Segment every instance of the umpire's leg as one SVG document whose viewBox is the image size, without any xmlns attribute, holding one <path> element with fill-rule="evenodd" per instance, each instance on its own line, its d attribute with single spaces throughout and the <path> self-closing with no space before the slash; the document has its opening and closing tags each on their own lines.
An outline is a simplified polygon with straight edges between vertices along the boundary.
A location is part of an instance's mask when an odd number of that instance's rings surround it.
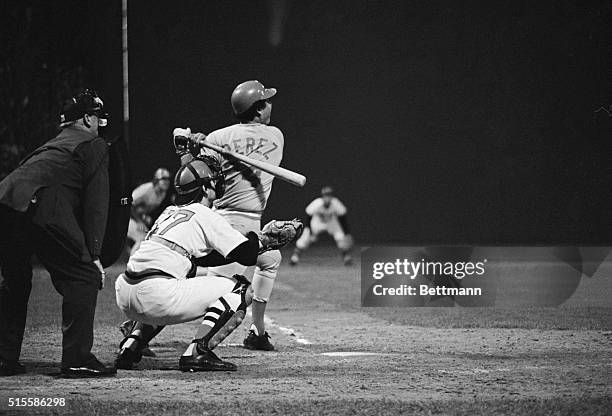
<svg viewBox="0 0 612 416">
<path fill-rule="evenodd" d="M 28 239 L 29 229 L 25 215 L 4 207 L 0 205 L 0 230 L 2 230 L 0 237 L 0 261 L 2 276 L 0 284 L 0 359 L 15 361 L 19 360 L 24 333 L 27 311 L 27 306 L 32 286 L 31 249 Z"/>
<path fill-rule="evenodd" d="M 75 257 L 57 244 L 42 235 L 41 240 L 47 240 L 43 249 L 37 251 L 40 260 L 50 273 L 54 287 L 63 296 L 62 309 L 62 326 L 63 338 L 61 367 L 65 368 L 79 366 L 86 364 L 95 358 L 91 351 L 93 344 L 93 328 L 95 311 L 100 280 L 100 273 L 93 263 L 83 261 Z"/>
</svg>

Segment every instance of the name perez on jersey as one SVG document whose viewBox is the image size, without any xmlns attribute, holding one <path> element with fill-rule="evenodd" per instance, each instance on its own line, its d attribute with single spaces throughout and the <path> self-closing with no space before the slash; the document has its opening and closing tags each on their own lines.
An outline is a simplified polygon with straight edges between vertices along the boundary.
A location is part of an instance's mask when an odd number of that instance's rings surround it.
<svg viewBox="0 0 612 416">
<path fill-rule="evenodd" d="M 231 146 L 227 144 L 223 145 L 224 148 L 246 156 L 253 157 L 253 155 L 261 155 L 266 161 L 269 160 L 269 154 L 275 151 L 279 146 L 275 143 L 265 138 L 257 138 L 247 137 L 245 138 L 235 138 L 231 140 Z"/>
</svg>

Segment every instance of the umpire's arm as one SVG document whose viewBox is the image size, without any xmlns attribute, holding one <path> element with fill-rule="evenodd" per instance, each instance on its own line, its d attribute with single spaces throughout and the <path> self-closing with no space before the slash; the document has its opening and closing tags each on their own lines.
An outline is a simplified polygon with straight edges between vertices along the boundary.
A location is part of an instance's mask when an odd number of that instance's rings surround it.
<svg viewBox="0 0 612 416">
<path fill-rule="evenodd" d="M 89 142 L 84 143 L 77 148 L 77 153 L 80 157 L 84 170 L 84 178 L 85 182 L 83 196 L 83 231 L 88 250 L 93 259 L 99 258 L 101 251 L 107 222 L 109 198 L 109 178 L 108 169 L 109 159 L 108 146 L 103 138 L 97 138 Z"/>
</svg>

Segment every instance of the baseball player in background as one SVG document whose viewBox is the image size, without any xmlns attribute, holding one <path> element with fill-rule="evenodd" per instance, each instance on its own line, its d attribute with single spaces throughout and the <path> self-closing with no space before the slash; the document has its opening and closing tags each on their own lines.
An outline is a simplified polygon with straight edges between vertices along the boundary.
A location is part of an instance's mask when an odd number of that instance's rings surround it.
<svg viewBox="0 0 612 416">
<path fill-rule="evenodd" d="M 144 183 L 135 188 L 132 193 L 132 202 L 130 219 L 128 227 L 127 240 L 130 247 L 130 254 L 134 253 L 144 239 L 151 226 L 164 209 L 171 204 L 174 196 L 170 185 L 170 172 L 164 168 L 158 168 L 155 172 L 152 181 Z"/>
<path fill-rule="evenodd" d="M 351 265 L 353 261 L 350 252 L 353 246 L 353 239 L 351 235 L 347 218 L 347 209 L 343 203 L 335 196 L 331 187 L 326 186 L 321 189 L 321 197 L 315 199 L 306 207 L 305 211 L 308 217 L 306 222 L 304 231 L 298 241 L 290 259 L 290 265 L 297 265 L 299 261 L 301 252 L 307 249 L 312 243 L 316 242 L 319 236 L 323 233 L 327 233 L 333 237 L 337 246 L 340 251 L 345 265 Z"/>
<path fill-rule="evenodd" d="M 179 369 L 183 371 L 235 371 L 236 365 L 219 359 L 211 350 L 241 322 L 251 297 L 248 280 L 241 276 L 208 276 L 194 277 L 197 264 L 221 264 L 234 261 L 247 266 L 255 264 L 260 247 L 258 234 L 251 232 L 243 235 L 232 227 L 218 214 L 209 208 L 215 197 L 222 197 L 224 190 L 224 175 L 209 161 L 196 159 L 183 166 L 175 176 L 175 186 L 177 191 L 176 206 L 170 206 L 160 215 L 145 239 L 129 259 L 126 272 L 116 279 L 116 303 L 128 317 L 136 322 L 129 334 L 120 344 L 120 351 L 115 363 L 117 368 L 129 369 L 142 358 L 142 348 L 163 326 L 185 322 L 205 317 L 195 337 L 179 361 Z"/>
<path fill-rule="evenodd" d="M 251 80 L 239 84 L 234 90 L 231 96 L 231 103 L 234 115 L 240 122 L 212 132 L 207 136 L 201 133 L 193 134 L 197 138 L 204 138 L 211 143 L 268 163 L 278 166 L 283 156 L 284 138 L 280 129 L 270 125 L 272 108 L 271 98 L 277 93 L 276 88 L 265 88 L 261 81 Z M 269 198 L 274 177 L 269 174 L 235 160 L 225 158 L 215 152 L 202 148 L 201 154 L 216 158 L 221 165 L 227 180 L 227 188 L 225 194 L 214 202 L 214 211 L 224 218 L 237 230 L 244 234 L 261 229 L 261 218 Z M 252 305 L 252 324 L 243 344 L 247 349 L 271 351 L 275 347 L 269 342 L 270 337 L 265 328 L 264 316 L 281 260 L 280 250 L 271 250 L 258 257 L 252 280 L 254 293 Z M 191 135 L 191 130 L 178 128 L 174 132 L 174 141 L 177 152 L 183 164 L 193 157 L 189 150 L 189 141 L 184 139 Z M 209 277 L 244 275 L 246 270 L 244 265 L 235 263 L 224 266 L 208 268 Z"/>
</svg>

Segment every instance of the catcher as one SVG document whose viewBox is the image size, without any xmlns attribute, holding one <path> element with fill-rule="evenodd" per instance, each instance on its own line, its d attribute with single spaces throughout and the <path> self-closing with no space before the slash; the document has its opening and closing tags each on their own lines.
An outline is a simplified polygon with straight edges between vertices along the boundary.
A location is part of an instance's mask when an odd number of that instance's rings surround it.
<svg viewBox="0 0 612 416">
<path fill-rule="evenodd" d="M 142 348 L 166 325 L 182 323 L 203 317 L 203 321 L 193 340 L 179 360 L 179 370 L 184 371 L 235 371 L 237 365 L 221 360 L 212 350 L 241 323 L 253 296 L 249 281 L 239 274 L 231 277 L 215 276 L 193 277 L 197 266 L 211 266 L 236 262 L 247 266 L 255 264 L 258 254 L 284 246 L 300 235 L 304 225 L 298 221 L 273 221 L 266 225 L 260 235 L 250 232 L 244 235 L 232 228 L 227 221 L 210 209 L 211 202 L 224 194 L 225 180 L 219 166 L 212 159 L 198 158 L 181 167 L 174 180 L 177 193 L 176 206 L 168 207 L 160 216 L 138 249 L 129 259 L 126 272 L 116 279 L 116 303 L 129 319 L 136 321 L 127 337 L 123 339 L 115 364 L 118 369 L 130 369 L 142 358 Z"/>
</svg>

